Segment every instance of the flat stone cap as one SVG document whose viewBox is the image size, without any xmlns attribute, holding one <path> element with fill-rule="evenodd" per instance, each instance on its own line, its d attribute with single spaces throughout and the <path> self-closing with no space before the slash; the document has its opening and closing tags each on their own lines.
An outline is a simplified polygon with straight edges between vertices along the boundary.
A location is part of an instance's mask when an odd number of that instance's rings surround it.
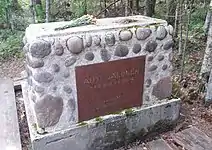
<svg viewBox="0 0 212 150">
<path fill-rule="evenodd" d="M 94 31 L 98 31 L 111 29 L 115 29 L 127 27 L 139 26 L 158 25 L 162 24 L 167 25 L 167 22 L 164 20 L 154 18 L 138 15 L 134 16 L 122 17 L 111 18 L 97 19 L 96 24 L 94 25 L 90 25 L 75 27 L 70 28 L 63 30 L 56 31 L 53 29 L 60 27 L 70 24 L 71 21 L 61 22 L 44 23 L 40 24 L 31 24 L 26 30 L 26 38 L 29 39 L 33 38 L 50 37 L 58 36 L 63 35 L 68 35 L 76 33 L 90 32 Z"/>
</svg>

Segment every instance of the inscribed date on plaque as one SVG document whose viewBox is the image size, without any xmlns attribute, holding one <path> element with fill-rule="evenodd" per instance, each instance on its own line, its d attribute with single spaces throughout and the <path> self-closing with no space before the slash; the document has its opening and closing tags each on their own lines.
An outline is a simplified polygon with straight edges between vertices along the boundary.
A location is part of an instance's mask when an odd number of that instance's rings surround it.
<svg viewBox="0 0 212 150">
<path fill-rule="evenodd" d="M 143 86 L 144 80 L 145 56 L 136 57 L 108 62 L 89 65 L 84 66 L 76 67 L 76 81 L 78 101 L 79 121 L 82 121 L 94 118 L 95 117 L 105 115 L 125 109 L 142 105 Z"/>
</svg>

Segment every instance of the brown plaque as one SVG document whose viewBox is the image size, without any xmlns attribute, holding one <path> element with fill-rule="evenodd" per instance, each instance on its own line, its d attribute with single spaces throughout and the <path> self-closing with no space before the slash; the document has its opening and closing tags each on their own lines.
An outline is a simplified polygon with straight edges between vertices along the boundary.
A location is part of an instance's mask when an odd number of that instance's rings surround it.
<svg viewBox="0 0 212 150">
<path fill-rule="evenodd" d="M 143 86 L 144 82 L 145 62 L 145 55 L 137 57 L 119 60 L 101 63 L 83 66 L 76 67 L 76 81 L 78 100 L 78 105 L 79 121 L 83 121 L 91 119 L 96 117 L 105 115 L 113 113 L 125 109 L 142 105 Z"/>
</svg>

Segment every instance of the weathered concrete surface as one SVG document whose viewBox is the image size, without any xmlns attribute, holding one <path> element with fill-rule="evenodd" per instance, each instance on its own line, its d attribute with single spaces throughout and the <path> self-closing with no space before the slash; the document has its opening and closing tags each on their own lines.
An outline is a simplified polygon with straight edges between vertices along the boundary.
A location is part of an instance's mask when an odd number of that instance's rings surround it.
<svg viewBox="0 0 212 150">
<path fill-rule="evenodd" d="M 25 39 L 26 43 L 24 49 L 27 60 L 26 69 L 28 73 L 29 95 L 30 102 L 35 116 L 35 123 L 49 132 L 63 130 L 78 122 L 78 114 L 77 91 L 76 83 L 75 68 L 79 66 L 118 60 L 142 56 L 146 56 L 143 95 L 143 105 L 147 106 L 151 106 L 158 102 L 171 96 L 171 92 L 172 86 L 168 80 L 171 76 L 172 68 L 171 59 L 173 42 L 172 37 L 172 28 L 166 21 L 158 19 L 142 16 L 131 16 L 127 17 L 123 17 L 98 19 L 96 25 L 92 25 L 70 28 L 65 30 L 55 31 L 55 28 L 68 24 L 70 22 L 60 22 L 43 24 L 31 25 L 26 29 Z M 63 104 L 59 109 L 54 112 L 58 116 L 45 119 L 45 115 L 49 113 L 47 109 L 43 109 L 41 105 L 36 104 L 41 102 L 47 95 L 62 98 Z M 49 103 L 49 107 L 54 108 L 54 103 Z M 131 23 L 124 23 L 128 20 Z M 39 110 L 43 111 L 34 111 Z"/>
<path fill-rule="evenodd" d="M 3 150 L 21 150 L 21 145 L 19 129 L 17 113 L 15 96 L 13 83 L 12 80 L 8 79 L 0 79 L 0 122 L 1 120 L 0 127 L 1 131 L 0 132 L 0 149 Z"/>
<path fill-rule="evenodd" d="M 159 132 L 171 125 L 178 119 L 179 115 L 180 105 L 180 99 L 165 100 L 158 102 L 158 103 L 148 107 L 144 107 L 134 108 L 128 110 L 124 110 L 120 113 L 104 116 L 97 118 L 71 126 L 67 129 L 56 132 L 50 132 L 42 135 L 37 133 L 39 129 L 35 127 L 34 117 L 30 104 L 28 97 L 28 84 L 23 82 L 23 95 L 25 103 L 28 122 L 32 143 L 34 150 L 71 150 L 69 149 L 78 150 L 109 150 L 123 146 L 125 142 L 130 142 L 134 140 L 138 137 L 140 138 L 145 135 L 151 132 L 159 131 Z"/>
</svg>

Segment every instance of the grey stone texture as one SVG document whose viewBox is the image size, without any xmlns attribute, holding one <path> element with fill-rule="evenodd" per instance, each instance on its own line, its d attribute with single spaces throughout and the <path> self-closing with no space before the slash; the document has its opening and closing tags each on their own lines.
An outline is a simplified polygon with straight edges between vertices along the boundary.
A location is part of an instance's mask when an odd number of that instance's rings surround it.
<svg viewBox="0 0 212 150">
<path fill-rule="evenodd" d="M 145 40 L 146 39 L 151 35 L 152 31 L 148 28 L 137 28 L 136 32 L 136 36 L 138 40 Z"/>
<path fill-rule="evenodd" d="M 115 37 L 113 33 L 106 33 L 105 37 L 105 41 L 108 46 L 113 46 L 114 45 L 116 41 Z"/>
<path fill-rule="evenodd" d="M 39 127 L 42 128 L 48 127 L 56 124 L 59 120 L 63 110 L 63 99 L 60 97 L 54 97 L 51 95 L 45 95 L 41 100 L 35 103 L 35 112 L 37 115 L 37 122 Z"/>
<path fill-rule="evenodd" d="M 120 30 L 119 37 L 121 41 L 127 41 L 131 39 L 133 35 L 131 31 L 129 30 L 122 30 L 121 32 Z"/>
<path fill-rule="evenodd" d="M 106 63 L 111 61 L 136 57 L 142 56 L 146 56 L 144 82 L 145 85 L 148 78 L 151 80 L 151 84 L 143 86 L 143 107 L 152 106 L 169 94 L 157 89 L 167 87 L 162 80 L 166 77 L 171 77 L 172 67 L 170 60 L 170 56 L 172 55 L 172 39 L 167 22 L 163 20 L 141 16 L 130 16 L 128 17 L 97 19 L 97 25 L 83 26 L 71 28 L 66 30 L 56 31 L 53 29 L 62 25 L 67 25 L 68 22 L 58 22 L 43 24 L 33 24 L 28 27 L 25 34 L 27 43 L 24 45 L 29 45 L 29 49 L 27 50 L 25 55 L 29 57 L 32 60 L 42 60 L 44 63 L 43 67 L 33 68 L 30 62 L 26 61 L 26 69 L 28 73 L 29 95 L 31 109 L 34 115 L 33 122 L 45 127 L 45 132 L 52 133 L 67 129 L 74 125 L 78 122 L 78 113 L 77 90 L 76 83 L 75 68 L 86 65 L 90 65 L 98 63 Z M 40 103 L 48 103 L 50 109 L 54 109 L 56 104 L 42 98 L 46 95 L 50 95 L 54 98 L 61 98 L 63 103 L 57 102 L 61 105 L 57 105 L 58 112 L 53 113 L 56 120 L 52 120 L 52 116 L 48 116 L 47 107 L 43 107 Z M 129 23 L 119 23 L 126 19 L 137 20 Z M 165 58 L 158 61 L 158 55 L 163 55 Z M 35 91 L 35 86 L 43 88 L 45 90 L 36 89 Z M 167 69 L 163 70 L 163 65 L 167 65 Z M 38 111 L 35 111 L 35 104 Z M 157 36 L 161 37 L 159 41 Z M 163 33 L 167 31 L 167 35 Z M 68 86 L 68 88 L 64 88 L 64 86 Z M 148 100 L 144 98 L 148 96 Z M 159 28 L 156 26 L 162 26 Z"/>
<path fill-rule="evenodd" d="M 95 57 L 93 53 L 91 52 L 87 52 L 85 55 L 85 59 L 89 61 L 92 61 L 94 58 Z"/>
<path fill-rule="evenodd" d="M 145 46 L 145 50 L 149 52 L 154 52 L 157 47 L 158 44 L 157 43 L 155 40 L 151 40 L 147 42 Z"/>
<path fill-rule="evenodd" d="M 71 57 L 73 58 L 67 58 L 65 61 L 65 66 L 68 67 L 72 65 L 77 61 L 75 57 Z"/>
<path fill-rule="evenodd" d="M 79 37 L 75 36 L 77 37 L 72 37 L 67 40 L 67 45 L 68 49 L 71 53 L 76 54 L 80 53 L 83 49 L 84 48 L 83 44 L 83 40 Z"/>
<path fill-rule="evenodd" d="M 54 77 L 53 76 L 51 73 L 47 72 L 44 72 L 36 74 L 34 76 L 35 81 L 39 82 L 40 83 L 48 83 L 52 81 Z"/>
<path fill-rule="evenodd" d="M 169 97 L 171 96 L 172 88 L 172 83 L 170 75 L 169 77 L 166 77 L 159 80 L 158 83 L 154 85 L 153 90 L 153 96 L 154 94 L 157 98 L 161 99 L 164 99 Z"/>
<path fill-rule="evenodd" d="M 167 31 L 165 27 L 166 26 L 159 26 L 157 29 L 157 33 L 156 38 L 159 40 L 163 40 L 167 35 Z"/>
<path fill-rule="evenodd" d="M 41 59 L 31 58 L 30 59 L 28 55 L 26 58 L 26 60 L 27 62 L 30 67 L 35 68 L 39 68 L 44 66 L 44 61 Z"/>
<path fill-rule="evenodd" d="M 101 54 L 101 59 L 105 62 L 109 61 L 111 58 L 111 54 L 107 51 L 109 50 L 103 49 L 101 49 L 100 56 Z"/>
<path fill-rule="evenodd" d="M 124 45 L 118 45 L 116 48 L 115 52 L 115 56 L 124 57 L 128 55 L 129 51 L 128 47 Z"/>
<path fill-rule="evenodd" d="M 55 55 L 62 56 L 64 52 L 64 48 L 63 47 L 60 43 L 56 43 L 54 47 L 54 51 Z"/>
<path fill-rule="evenodd" d="M 38 40 L 34 42 L 30 45 L 30 52 L 33 57 L 38 58 L 44 58 L 44 57 L 49 55 L 51 52 L 51 46 L 50 42 L 47 42 L 43 40 Z"/>
<path fill-rule="evenodd" d="M 139 44 L 134 44 L 133 48 L 133 52 L 136 54 L 140 52 L 141 50 L 141 45 Z"/>
<path fill-rule="evenodd" d="M 163 48 L 164 50 L 168 50 L 174 46 L 174 42 L 171 38 L 170 40 L 167 40 L 164 44 Z"/>
</svg>

